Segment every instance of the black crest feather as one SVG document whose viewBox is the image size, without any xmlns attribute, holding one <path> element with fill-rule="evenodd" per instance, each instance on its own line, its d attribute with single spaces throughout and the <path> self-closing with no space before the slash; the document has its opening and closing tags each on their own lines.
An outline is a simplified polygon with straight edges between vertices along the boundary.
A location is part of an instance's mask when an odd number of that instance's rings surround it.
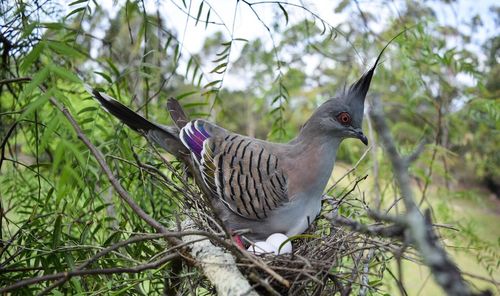
<svg viewBox="0 0 500 296">
<path fill-rule="evenodd" d="M 370 86 L 372 80 L 373 74 L 379 63 L 383 53 L 388 46 L 397 38 L 407 31 L 409 29 L 405 29 L 392 38 L 382 49 L 378 55 L 374 65 L 357 81 L 351 85 L 344 96 L 345 102 L 350 106 L 352 114 L 353 120 L 354 125 L 360 127 L 363 119 L 363 113 L 366 95 Z"/>
<path fill-rule="evenodd" d="M 357 81 L 350 86 L 346 97 L 348 101 L 353 100 L 361 100 L 360 103 L 364 103 L 365 98 L 371 83 L 372 78 L 375 70 L 379 62 L 382 55 L 388 46 L 397 38 L 410 29 L 408 28 L 399 33 L 390 40 L 383 48 L 380 52 L 373 66 Z"/>
</svg>

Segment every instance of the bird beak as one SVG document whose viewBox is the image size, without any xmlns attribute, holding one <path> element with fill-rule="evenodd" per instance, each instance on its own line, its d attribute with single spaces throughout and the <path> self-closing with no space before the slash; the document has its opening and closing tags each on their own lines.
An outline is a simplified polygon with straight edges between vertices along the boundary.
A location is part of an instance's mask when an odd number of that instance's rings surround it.
<svg viewBox="0 0 500 296">
<path fill-rule="evenodd" d="M 367 138 L 363 133 L 361 129 L 357 129 L 353 132 L 355 132 L 355 137 L 358 139 L 367 146 L 368 144 L 368 140 Z"/>
</svg>

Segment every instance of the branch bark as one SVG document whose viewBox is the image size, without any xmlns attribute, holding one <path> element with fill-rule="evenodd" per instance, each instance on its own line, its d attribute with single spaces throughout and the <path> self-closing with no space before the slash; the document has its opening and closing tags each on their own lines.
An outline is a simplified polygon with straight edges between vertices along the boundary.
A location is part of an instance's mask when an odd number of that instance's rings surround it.
<svg viewBox="0 0 500 296">
<path fill-rule="evenodd" d="M 238 269 L 235 261 L 232 255 L 228 253 L 221 248 L 213 245 L 208 239 L 200 240 L 204 237 L 197 235 L 183 236 L 183 241 L 191 245 L 190 253 L 202 270 L 205 275 L 217 290 L 218 294 L 222 296 L 227 295 L 237 295 L 258 296 L 247 280 Z M 195 230 L 195 224 L 190 220 L 186 220 L 182 222 L 182 231 Z"/>
<path fill-rule="evenodd" d="M 414 199 L 408 172 L 409 163 L 409 159 L 402 157 L 398 151 L 389 129 L 384 119 L 383 110 L 377 97 L 372 102 L 372 107 L 370 113 L 375 130 L 377 131 L 392 165 L 396 182 L 400 190 L 406 210 L 404 217 L 407 227 L 407 237 L 419 252 L 424 262 L 430 269 L 437 284 L 449 295 L 465 296 L 473 294 L 468 284 L 463 278 L 461 272 L 440 243 L 430 220 L 430 215 L 424 216 L 420 211 Z"/>
<path fill-rule="evenodd" d="M 404 236 L 405 226 L 400 224 L 395 224 L 386 226 L 384 225 L 366 225 L 361 223 L 341 216 L 337 216 L 325 214 L 325 217 L 334 225 L 341 225 L 349 227 L 353 231 L 371 236 L 378 236 L 388 238 L 403 238 Z"/>
</svg>

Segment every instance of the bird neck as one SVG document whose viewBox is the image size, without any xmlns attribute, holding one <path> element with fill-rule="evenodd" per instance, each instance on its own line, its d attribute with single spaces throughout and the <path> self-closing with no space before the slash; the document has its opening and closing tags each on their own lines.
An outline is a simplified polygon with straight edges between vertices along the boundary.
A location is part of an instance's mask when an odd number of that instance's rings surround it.
<svg viewBox="0 0 500 296">
<path fill-rule="evenodd" d="M 309 150 L 306 148 L 327 148 L 326 151 L 330 151 L 332 154 L 332 158 L 335 158 L 337 150 L 342 138 L 332 133 L 327 132 L 321 128 L 319 124 L 311 122 L 316 118 L 311 118 L 305 124 L 300 131 L 297 137 L 288 143 L 295 146 L 300 149 Z"/>
<path fill-rule="evenodd" d="M 331 175 L 335 162 L 336 155 L 341 139 L 337 137 L 316 132 L 304 132 L 304 128 L 295 140 L 289 143 L 291 148 L 290 159 L 292 165 L 292 169 L 303 172 L 297 180 L 290 182 L 290 186 L 296 182 L 298 187 L 303 190 L 307 191 L 309 195 L 317 197 L 321 195 Z"/>
<path fill-rule="evenodd" d="M 289 143 L 292 147 L 293 153 L 298 159 L 306 159 L 307 161 L 313 163 L 303 164 L 307 167 L 323 175 L 328 175 L 327 178 L 329 178 L 334 166 L 338 148 L 342 139 L 331 134 L 326 133 L 318 129 L 316 130 L 310 130 L 311 126 L 306 125 L 302 129 L 297 137 Z"/>
<path fill-rule="evenodd" d="M 296 138 L 289 143 L 292 146 L 293 154 L 298 157 L 306 155 L 305 159 L 310 159 L 313 155 L 319 157 L 320 161 L 318 164 L 318 169 L 323 170 L 332 170 L 335 160 L 337 152 L 341 139 L 331 135 L 327 135 L 319 133 L 301 133 Z"/>
</svg>

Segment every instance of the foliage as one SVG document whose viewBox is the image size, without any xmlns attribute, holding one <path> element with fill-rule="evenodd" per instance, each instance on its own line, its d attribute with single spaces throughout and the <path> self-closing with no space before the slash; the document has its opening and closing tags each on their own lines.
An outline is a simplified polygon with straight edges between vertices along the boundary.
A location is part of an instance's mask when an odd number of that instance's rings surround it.
<svg viewBox="0 0 500 296">
<path fill-rule="evenodd" d="M 118 199 L 97 163 L 63 115 L 49 102 L 52 97 L 66 107 L 92 142 L 104 155 L 114 174 L 145 211 L 166 226 L 174 228 L 182 199 L 181 193 L 173 184 L 181 184 L 176 175 L 184 170 L 176 161 L 165 155 L 175 168 L 170 171 L 144 138 L 124 127 L 100 109 L 84 90 L 83 83 L 99 85 L 105 92 L 157 122 L 169 124 L 165 109 L 166 99 L 176 96 L 193 117 L 206 117 L 223 123 L 228 129 L 252 136 L 282 141 L 290 140 L 317 105 L 339 91 L 369 67 L 384 45 L 404 28 L 410 28 L 388 48 L 374 78 L 370 94 L 381 97 L 400 151 L 411 152 L 423 140 L 428 140 L 425 151 L 410 169 L 421 203 L 434 208 L 435 219 L 440 223 L 450 223 L 461 231 L 441 231 L 451 244 L 461 244 L 491 278 L 497 277 L 500 258 L 498 240 L 477 235 L 478 221 L 453 215 L 455 201 L 476 204 L 485 203 L 485 184 L 491 188 L 498 199 L 500 183 L 500 160 L 497 145 L 500 141 L 498 35 L 486 41 L 480 52 L 469 49 L 472 34 L 438 21 L 433 7 L 424 2 L 404 1 L 397 15 L 392 13 L 380 30 L 371 29 L 380 18 L 375 11 L 362 10 L 356 1 L 341 1 L 334 12 L 348 14 L 349 20 L 333 27 L 306 5 L 276 2 L 268 4 L 276 18 L 269 24 L 259 17 L 259 4 L 240 0 L 237 5 L 256 17 L 269 34 L 270 41 L 240 38 L 219 19 L 210 1 L 173 3 L 206 30 L 214 26 L 223 30 L 207 37 L 200 52 L 191 52 L 183 46 L 184 37 L 162 16 L 160 6 L 151 11 L 142 0 L 119 3 L 111 12 L 91 1 L 73 1 L 65 10 L 59 9 L 58 1 L 9 1 L 0 3 L 0 51 L 2 55 L 0 74 L 0 208 L 0 286 L 10 285 L 21 279 L 70 270 L 105 248 L 136 235 L 155 232 Z M 161 293 L 174 264 L 169 262 L 157 268 L 135 274 L 98 275 L 75 278 L 53 290 L 54 294 L 100 293 L 133 294 Z M 363 161 L 349 177 L 355 180 L 367 173 L 375 176 L 363 185 L 368 206 L 385 209 L 391 214 L 400 211 L 397 205 L 389 208 L 397 198 L 388 161 L 376 144 L 371 151 L 371 159 Z M 92 264 L 93 268 L 126 267 L 154 260 L 167 247 L 163 239 L 153 238 L 124 246 Z M 373 277 L 369 294 L 382 295 L 394 287 L 390 265 L 394 259 L 392 251 L 379 251 L 371 262 L 377 275 Z M 365 151 L 360 143 L 350 141 L 339 150 L 338 162 L 355 164 Z M 369 221 L 363 207 L 346 205 L 338 208 L 341 215 L 365 222 Z M 147 164 L 164 172 L 172 184 L 147 173 L 138 163 Z M 51 285 L 46 283 L 21 288 L 17 294 L 33 294 Z M 341 184 L 333 190 L 333 196 L 342 196 L 353 184 Z M 239 90 L 227 85 L 231 74 L 243 81 Z M 477 16 L 469 25 L 474 30 L 483 30 Z M 439 0 L 439 8 L 448 9 L 454 4 Z M 6 81 L 29 76 L 31 81 Z M 436 201 L 435 196 L 447 196 L 446 202 Z M 199 283 L 210 292 L 210 285 Z"/>
</svg>

